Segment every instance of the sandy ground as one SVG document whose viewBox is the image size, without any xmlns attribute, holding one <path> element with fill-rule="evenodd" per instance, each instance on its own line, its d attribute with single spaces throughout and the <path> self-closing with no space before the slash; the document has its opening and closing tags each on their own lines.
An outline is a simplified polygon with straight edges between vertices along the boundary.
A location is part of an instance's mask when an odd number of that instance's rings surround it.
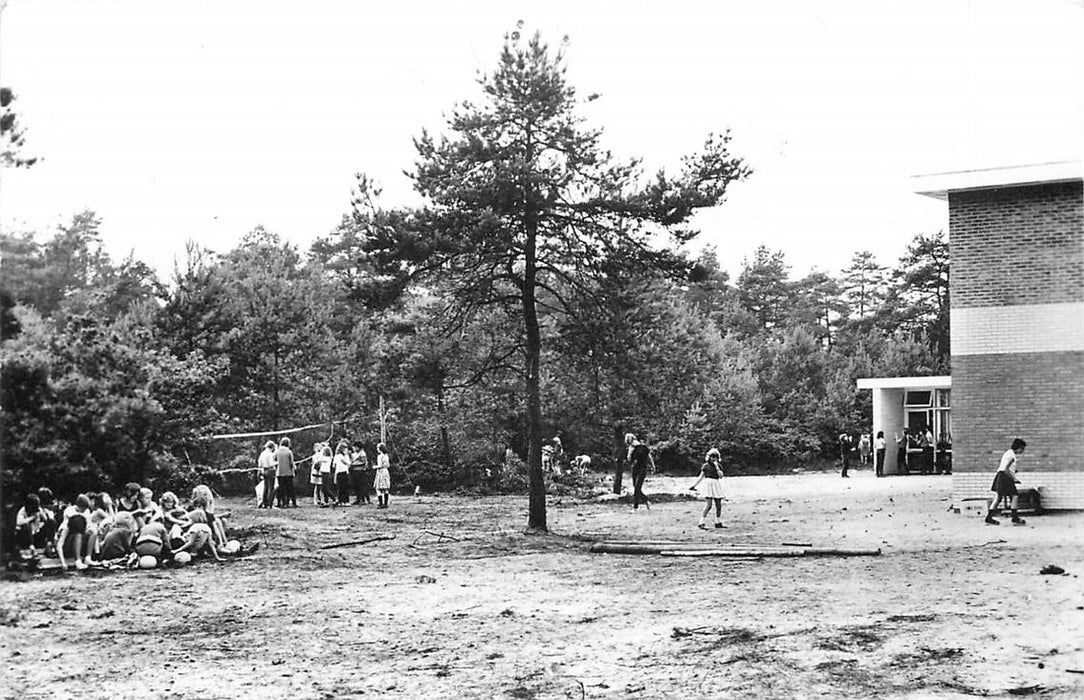
<svg viewBox="0 0 1084 700">
<path fill-rule="evenodd" d="M 949 511 L 949 476 L 875 478 L 858 471 L 849 481 L 827 473 L 729 479 L 725 530 L 697 530 L 700 501 L 657 502 L 650 511 L 633 511 L 622 501 L 549 500 L 550 535 L 525 536 L 526 498 L 398 497 L 388 511 L 367 507 L 261 511 L 241 499 L 230 501 L 233 533 L 262 547 L 254 557 L 169 570 L 57 575 L 0 584 L 0 696 L 7 698 L 122 697 L 277 698 L 409 697 L 414 698 L 964 697 L 979 696 L 1084 697 L 1084 549 L 1080 545 L 1084 514 L 1032 516 L 1025 527 L 986 526 L 979 515 Z M 822 547 L 881 548 L 878 557 L 730 560 L 588 553 L 589 537 L 771 544 L 799 540 Z M 649 478 L 648 493 L 680 493 L 692 479 Z M 396 535 L 391 540 L 321 551 L 318 546 L 377 535 Z M 1062 577 L 1038 574 L 1048 562 L 1068 570 Z"/>
</svg>

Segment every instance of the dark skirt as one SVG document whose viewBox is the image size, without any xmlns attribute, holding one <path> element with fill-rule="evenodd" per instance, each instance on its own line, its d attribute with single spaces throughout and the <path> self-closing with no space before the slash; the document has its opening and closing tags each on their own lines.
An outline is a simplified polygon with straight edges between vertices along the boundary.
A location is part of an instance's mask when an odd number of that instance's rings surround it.
<svg viewBox="0 0 1084 700">
<path fill-rule="evenodd" d="M 1014 496 L 1018 495 L 1016 484 L 1014 478 L 1006 471 L 998 471 L 995 475 L 991 488 L 991 490 L 1001 496 Z"/>
</svg>

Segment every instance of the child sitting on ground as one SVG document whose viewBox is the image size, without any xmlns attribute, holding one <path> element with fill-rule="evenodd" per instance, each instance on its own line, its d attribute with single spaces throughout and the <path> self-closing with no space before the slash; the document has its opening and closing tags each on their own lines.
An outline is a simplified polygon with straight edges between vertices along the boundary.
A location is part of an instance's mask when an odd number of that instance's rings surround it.
<svg viewBox="0 0 1084 700">
<path fill-rule="evenodd" d="M 37 558 L 39 546 L 44 550 L 44 542 L 40 535 L 47 517 L 45 512 L 40 505 L 39 495 L 31 493 L 26 496 L 23 507 L 16 514 L 16 543 L 23 558 L 32 559 Z"/>
<path fill-rule="evenodd" d="M 162 493 L 161 499 L 162 521 L 168 530 L 170 543 L 173 548 L 178 548 L 184 544 L 185 538 L 185 531 L 193 524 L 187 512 L 180 507 L 178 498 L 172 491 Z"/>
<path fill-rule="evenodd" d="M 113 525 L 103 540 L 100 551 L 100 558 L 103 563 L 121 563 L 129 557 L 133 551 L 134 543 L 134 533 L 137 532 L 135 520 L 129 512 L 122 511 L 116 514 Z"/>
<path fill-rule="evenodd" d="M 208 522 L 207 514 L 203 507 L 201 498 L 192 510 L 188 512 L 188 517 L 192 523 L 185 532 L 185 542 L 174 553 L 187 552 L 195 557 L 210 555 L 217 561 L 222 561 L 213 540 L 211 528 Z"/>
<path fill-rule="evenodd" d="M 91 538 L 96 538 L 96 532 L 91 532 L 90 525 L 91 504 L 89 497 L 81 493 L 76 499 L 75 503 L 65 509 L 62 522 L 57 537 L 57 549 L 62 569 L 67 570 L 66 554 L 74 559 L 75 568 L 79 570 L 86 569 L 90 562 L 93 549 Z"/>
<path fill-rule="evenodd" d="M 210 527 L 217 547 L 223 547 L 227 542 L 227 538 L 223 520 L 226 514 L 216 513 L 214 495 L 210 487 L 201 484 L 194 487 L 192 494 L 192 504 L 195 508 L 198 502 L 206 514 L 207 518 L 207 523 Z"/>
<path fill-rule="evenodd" d="M 134 549 L 137 557 L 153 556 L 159 564 L 172 557 L 169 534 L 161 520 L 155 520 L 146 523 L 139 531 L 135 539 Z"/>
<path fill-rule="evenodd" d="M 101 547 L 107 534 L 112 527 L 116 514 L 110 496 L 104 492 L 88 494 L 92 506 L 89 518 L 88 534 L 91 544 L 91 558 L 96 559 L 100 558 Z"/>
<path fill-rule="evenodd" d="M 61 515 L 51 489 L 43 486 L 38 489 L 37 493 L 40 503 L 40 507 L 45 517 L 39 532 L 39 539 L 44 542 L 45 557 L 56 557 L 55 544 L 57 531 L 60 524 Z"/>
<path fill-rule="evenodd" d="M 138 499 L 138 510 L 133 512 L 133 514 L 141 528 L 151 522 L 161 519 L 161 510 L 157 503 L 153 501 L 153 491 L 149 488 L 144 487 L 140 489 Z"/>
</svg>

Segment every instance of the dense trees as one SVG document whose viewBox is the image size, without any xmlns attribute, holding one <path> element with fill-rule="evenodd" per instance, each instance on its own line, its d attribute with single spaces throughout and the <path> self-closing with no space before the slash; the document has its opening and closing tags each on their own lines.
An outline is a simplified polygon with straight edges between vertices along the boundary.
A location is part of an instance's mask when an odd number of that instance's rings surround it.
<svg viewBox="0 0 1084 700">
<path fill-rule="evenodd" d="M 696 209 L 721 203 L 728 184 L 749 172 L 740 159 L 729 154 L 727 136 L 708 139 L 703 152 L 685 159 L 683 173 L 673 178 L 662 172 L 644 183 L 637 162 L 620 162 L 600 146 L 601 131 L 586 128 L 577 114 L 577 92 L 566 82 L 562 51 L 552 52 L 538 35 L 526 40 L 515 33 L 508 35 L 496 70 L 479 81 L 484 95 L 480 104 L 463 103 L 450 115 L 447 134 L 437 139 L 425 132 L 416 142 L 419 159 L 413 179 L 428 204 L 389 240 L 376 240 L 370 250 L 396 253 L 396 267 L 416 265 L 415 282 L 438 279 L 447 301 L 448 331 L 459 331 L 484 308 L 503 312 L 520 332 L 508 334 L 494 354 L 503 362 L 514 356 L 524 381 L 528 463 L 530 472 L 530 528 L 546 530 L 545 495 L 541 459 L 543 336 L 548 317 L 575 314 L 583 301 L 598 307 L 600 284 L 607 278 L 640 270 L 664 271 L 680 262 L 648 244 L 651 237 L 665 231 L 677 244 L 689 241 L 696 234 L 684 226 Z"/>
<path fill-rule="evenodd" d="M 305 251 L 258 227 L 221 254 L 194 246 L 165 282 L 133 257 L 116 263 L 101 248 L 98 216 L 86 210 L 47 235 L 0 233 L 0 395 L 5 487 L 91 488 L 136 479 L 171 485 L 256 456 L 257 443 L 206 441 L 212 433 L 274 430 L 334 419 L 339 430 L 373 443 L 378 435 L 377 407 L 382 396 L 389 407 L 388 436 L 399 483 L 432 487 L 458 483 L 522 488 L 531 492 L 530 527 L 545 528 L 545 482 L 540 459 L 541 440 L 560 434 L 567 449 L 605 467 L 628 430 L 649 439 L 664 469 L 692 470 L 710 445 L 722 448 L 732 469 L 767 469 L 827 457 L 840 430 L 868 429 L 870 406 L 854 386 L 857 377 L 944 373 L 948 362 L 948 243 L 942 234 L 916 236 L 903 259 L 887 267 L 866 251 L 856 252 L 847 269 L 791 279 L 785 252 L 759 247 L 732 281 L 710 248 L 686 254 L 696 233 L 685 225 L 694 209 L 722 202 L 728 184 L 750 172 L 723 136 L 711 139 L 676 175 L 643 176 L 636 161 L 619 161 L 600 146 L 600 133 L 578 119 L 579 97 L 565 79 L 562 56 L 534 38 L 512 35 L 493 74 L 481 78 L 481 100 L 454 109 L 445 134 L 418 138 L 419 159 L 412 176 L 425 204 L 415 209 L 383 209 L 373 182 L 360 175 L 351 213 Z"/>
</svg>

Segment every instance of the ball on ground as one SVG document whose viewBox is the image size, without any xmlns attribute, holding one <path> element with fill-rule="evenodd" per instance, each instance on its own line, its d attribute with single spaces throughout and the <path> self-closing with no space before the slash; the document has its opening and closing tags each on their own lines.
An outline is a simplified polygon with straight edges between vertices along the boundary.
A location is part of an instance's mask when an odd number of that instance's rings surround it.
<svg viewBox="0 0 1084 700">
<path fill-rule="evenodd" d="M 222 549 L 223 552 L 227 554 L 235 554 L 240 551 L 241 546 L 239 541 L 234 539 L 235 540 L 229 540 L 226 544 Z"/>
<path fill-rule="evenodd" d="M 138 564 L 139 568 L 144 569 L 152 569 L 156 567 L 158 563 L 157 559 L 152 555 L 145 555 L 140 558 Z"/>
<path fill-rule="evenodd" d="M 172 560 L 178 565 L 185 565 L 191 562 L 191 555 L 188 551 L 183 551 L 175 554 Z"/>
</svg>

